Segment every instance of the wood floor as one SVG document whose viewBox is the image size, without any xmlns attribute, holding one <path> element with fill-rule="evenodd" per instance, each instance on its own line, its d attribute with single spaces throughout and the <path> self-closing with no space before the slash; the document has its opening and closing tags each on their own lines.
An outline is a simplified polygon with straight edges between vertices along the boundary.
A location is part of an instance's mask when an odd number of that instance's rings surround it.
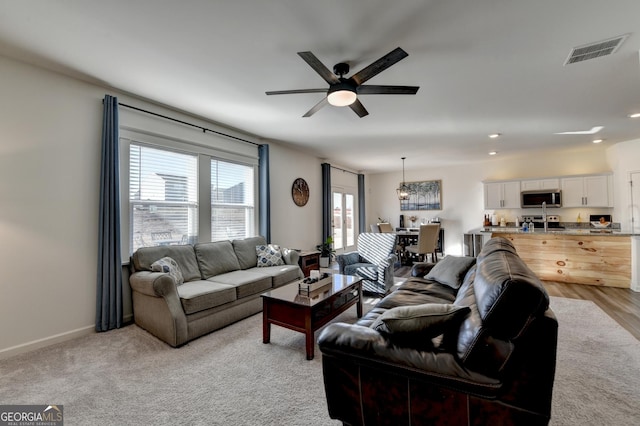
<svg viewBox="0 0 640 426">
<path fill-rule="evenodd" d="M 640 293 L 627 289 L 618 288 L 544 281 L 543 283 L 550 296 L 562 297 L 576 299 L 588 300 L 592 301 L 623 327 L 631 333 L 636 339 L 640 340 Z"/>
</svg>

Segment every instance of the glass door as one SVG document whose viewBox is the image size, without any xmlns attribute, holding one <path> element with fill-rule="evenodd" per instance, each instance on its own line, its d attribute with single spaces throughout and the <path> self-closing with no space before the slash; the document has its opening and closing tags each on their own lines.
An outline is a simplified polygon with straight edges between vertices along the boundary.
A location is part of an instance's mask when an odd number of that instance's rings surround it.
<svg viewBox="0 0 640 426">
<path fill-rule="evenodd" d="M 353 194 L 344 192 L 341 190 L 334 190 L 332 193 L 333 206 L 332 204 L 333 216 L 333 233 L 334 249 L 339 252 L 355 251 L 355 228 L 356 208 L 355 197 Z"/>
</svg>

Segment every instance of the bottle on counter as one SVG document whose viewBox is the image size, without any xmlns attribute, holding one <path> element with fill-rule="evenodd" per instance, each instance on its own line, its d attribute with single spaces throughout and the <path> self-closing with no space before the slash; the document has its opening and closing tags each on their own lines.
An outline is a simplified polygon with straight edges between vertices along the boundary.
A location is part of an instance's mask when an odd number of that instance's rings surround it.
<svg viewBox="0 0 640 426">
<path fill-rule="evenodd" d="M 528 224 L 527 222 L 523 222 L 522 231 L 524 232 L 528 232 Z"/>
<path fill-rule="evenodd" d="M 516 217 L 515 223 L 515 227 L 518 228 L 520 227 L 519 218 L 520 217 Z"/>
<path fill-rule="evenodd" d="M 534 222 L 531 222 L 529 225 L 529 230 L 530 232 L 534 232 L 535 227 Z"/>
</svg>

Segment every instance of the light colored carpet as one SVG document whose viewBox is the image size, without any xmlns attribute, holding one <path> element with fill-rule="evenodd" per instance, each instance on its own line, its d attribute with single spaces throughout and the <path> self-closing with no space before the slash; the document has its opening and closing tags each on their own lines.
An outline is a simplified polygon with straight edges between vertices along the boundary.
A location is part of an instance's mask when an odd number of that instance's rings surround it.
<svg viewBox="0 0 640 426">
<path fill-rule="evenodd" d="M 321 356 L 317 350 L 315 360 L 307 361 L 304 354 L 304 336 L 273 325 L 271 344 L 262 344 L 261 313 L 176 349 L 171 348 L 135 326 L 84 337 L 12 358 L 0 361 L 0 404 L 64 404 L 66 425 L 173 425 L 177 424 L 204 425 L 336 425 L 340 423 L 328 418 L 322 381 Z M 552 305 L 560 321 L 560 333 L 552 425 L 636 425 L 640 415 L 638 400 L 640 385 L 640 343 L 591 302 L 552 298 Z M 355 306 L 338 318 L 344 321 L 355 321 Z"/>
</svg>

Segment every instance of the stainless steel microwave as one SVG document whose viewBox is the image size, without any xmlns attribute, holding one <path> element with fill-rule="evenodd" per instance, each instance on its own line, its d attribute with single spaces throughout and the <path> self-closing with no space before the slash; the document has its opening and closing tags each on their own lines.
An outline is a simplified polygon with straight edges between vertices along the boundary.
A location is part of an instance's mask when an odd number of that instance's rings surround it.
<svg viewBox="0 0 640 426">
<path fill-rule="evenodd" d="M 546 203 L 546 207 L 555 208 L 562 207 L 562 200 L 561 191 L 559 190 L 543 190 L 521 191 L 521 208 L 538 208 L 542 207 L 544 201 Z"/>
</svg>

